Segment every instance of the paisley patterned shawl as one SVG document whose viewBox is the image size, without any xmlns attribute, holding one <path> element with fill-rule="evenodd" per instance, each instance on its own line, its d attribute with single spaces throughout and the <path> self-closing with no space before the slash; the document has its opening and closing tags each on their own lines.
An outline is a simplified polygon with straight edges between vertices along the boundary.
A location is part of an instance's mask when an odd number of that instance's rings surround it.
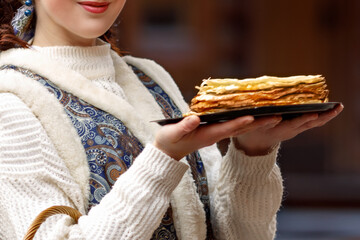
<svg viewBox="0 0 360 240">
<path fill-rule="evenodd" d="M 207 240 L 215 239 L 213 235 L 210 219 L 210 202 L 208 192 L 208 186 L 205 168 L 201 159 L 199 152 L 196 151 L 186 156 L 186 158 L 190 166 L 192 175 L 194 179 L 201 202 L 202 201 L 206 215 L 207 231 Z M 167 118 L 173 118 L 182 117 L 182 114 L 180 110 L 172 100 L 160 86 L 152 79 L 137 67 L 130 65 L 134 72 L 140 80 L 153 96 L 154 98 L 161 108 L 164 116 Z"/>
<path fill-rule="evenodd" d="M 111 189 L 117 178 L 129 168 L 135 159 L 142 151 L 143 147 L 139 140 L 132 134 L 122 121 L 109 114 L 82 100 L 70 93 L 60 89 L 49 80 L 27 69 L 11 65 L 3 65 L 0 69 L 12 69 L 21 73 L 39 82 L 57 97 L 78 133 L 85 150 L 90 170 L 90 191 L 89 208 L 98 204 L 101 200 Z M 213 235 L 210 220 L 210 212 L 208 191 L 206 175 L 204 167 L 198 152 L 194 152 L 186 157 L 190 166 L 200 199 L 203 202 L 207 220 L 207 239 L 213 239 Z M 169 118 L 182 116 L 180 110 L 160 86 L 136 67 L 131 66 L 138 78 L 150 92 L 161 108 L 165 117 Z M 172 209 L 170 205 L 159 226 L 154 233 L 152 237 L 153 240 L 168 239 L 177 239 L 172 216 Z"/>
</svg>

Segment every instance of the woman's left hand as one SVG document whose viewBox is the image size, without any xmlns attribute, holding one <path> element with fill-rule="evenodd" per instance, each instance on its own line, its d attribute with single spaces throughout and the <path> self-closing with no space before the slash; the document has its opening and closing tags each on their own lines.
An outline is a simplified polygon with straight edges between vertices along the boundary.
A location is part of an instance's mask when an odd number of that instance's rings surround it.
<svg viewBox="0 0 360 240">
<path fill-rule="evenodd" d="M 292 138 L 305 131 L 313 128 L 322 126 L 338 115 L 343 109 L 343 105 L 339 104 L 334 109 L 321 113 L 313 113 L 305 114 L 299 117 L 289 120 L 283 120 L 279 117 L 274 116 L 270 117 L 265 117 L 257 119 L 249 126 L 252 130 L 246 132 L 232 137 L 235 147 L 244 151 L 248 156 L 263 155 L 268 153 L 277 145 L 281 142 Z"/>
</svg>

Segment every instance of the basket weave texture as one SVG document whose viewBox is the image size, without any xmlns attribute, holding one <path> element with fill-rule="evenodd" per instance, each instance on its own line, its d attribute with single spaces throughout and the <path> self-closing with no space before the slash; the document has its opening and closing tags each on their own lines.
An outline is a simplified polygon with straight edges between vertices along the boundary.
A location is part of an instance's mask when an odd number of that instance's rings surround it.
<svg viewBox="0 0 360 240">
<path fill-rule="evenodd" d="M 76 223 L 82 214 L 77 210 L 71 207 L 65 206 L 53 206 L 46 209 L 39 214 L 31 224 L 27 231 L 25 236 L 24 236 L 23 240 L 32 240 L 34 237 L 41 224 L 49 217 L 58 214 L 65 214 L 69 216 L 74 219 Z"/>
</svg>

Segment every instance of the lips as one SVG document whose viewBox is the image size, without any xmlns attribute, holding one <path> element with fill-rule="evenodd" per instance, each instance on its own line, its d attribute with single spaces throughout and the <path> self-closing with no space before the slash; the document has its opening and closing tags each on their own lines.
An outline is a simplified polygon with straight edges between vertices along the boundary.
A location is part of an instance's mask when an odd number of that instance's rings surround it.
<svg viewBox="0 0 360 240">
<path fill-rule="evenodd" d="M 79 4 L 87 11 L 95 14 L 99 14 L 105 12 L 107 10 L 110 3 L 108 2 L 101 2 L 87 1 L 79 2 Z"/>
</svg>

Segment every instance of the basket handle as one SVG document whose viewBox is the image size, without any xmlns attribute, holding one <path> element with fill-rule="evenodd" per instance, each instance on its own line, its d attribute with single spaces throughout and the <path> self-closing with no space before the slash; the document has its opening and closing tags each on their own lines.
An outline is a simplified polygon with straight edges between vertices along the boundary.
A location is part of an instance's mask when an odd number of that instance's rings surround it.
<svg viewBox="0 0 360 240">
<path fill-rule="evenodd" d="M 82 214 L 77 210 L 71 207 L 65 206 L 52 206 L 42 211 L 35 219 L 31 224 L 27 231 L 25 236 L 24 236 L 23 240 L 32 240 L 33 238 L 40 226 L 47 218 L 56 214 L 65 214 L 69 216 L 74 219 L 76 223 Z"/>
</svg>

